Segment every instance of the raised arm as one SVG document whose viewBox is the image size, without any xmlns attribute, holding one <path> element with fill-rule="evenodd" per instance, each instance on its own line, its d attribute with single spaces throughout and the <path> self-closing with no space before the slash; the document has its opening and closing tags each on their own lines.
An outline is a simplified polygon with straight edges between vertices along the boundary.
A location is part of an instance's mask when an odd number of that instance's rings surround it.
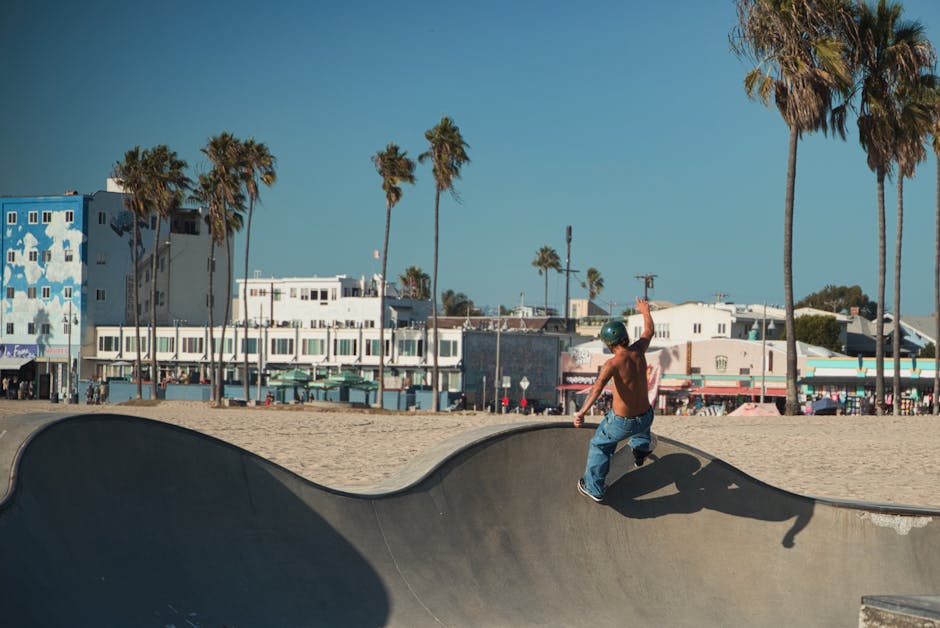
<svg viewBox="0 0 940 628">
<path fill-rule="evenodd" d="M 644 323 L 644 329 L 642 335 L 633 343 L 632 347 L 637 350 L 645 352 L 649 345 L 654 333 L 654 324 L 651 316 L 649 302 L 636 297 L 636 308 L 639 313 L 643 315 Z"/>
</svg>

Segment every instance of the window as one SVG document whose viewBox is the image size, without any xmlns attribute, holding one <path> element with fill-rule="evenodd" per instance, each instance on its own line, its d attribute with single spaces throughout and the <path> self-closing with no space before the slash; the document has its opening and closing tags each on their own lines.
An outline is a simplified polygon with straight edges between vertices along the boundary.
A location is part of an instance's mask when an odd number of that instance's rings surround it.
<svg viewBox="0 0 940 628">
<path fill-rule="evenodd" d="M 137 338 L 134 336 L 127 336 L 125 339 L 125 351 L 129 353 L 137 351 L 137 346 L 136 342 Z M 140 348 L 141 352 L 146 353 L 149 345 L 147 337 L 141 337 L 140 340 L 141 341 Z"/>
<path fill-rule="evenodd" d="M 13 287 L 6 287 L 6 298 L 9 299 L 13 299 L 15 296 L 15 291 Z"/>
<path fill-rule="evenodd" d="M 103 225 L 107 224 L 107 216 L 106 212 L 100 211 L 98 213 L 98 223 L 99 225 Z"/>
<path fill-rule="evenodd" d="M 99 351 L 116 352 L 120 350 L 120 338 L 117 336 L 100 336 L 98 339 L 98 347 Z"/>
<path fill-rule="evenodd" d="M 322 355 L 325 353 L 326 343 L 324 339 L 304 339 L 301 346 L 303 355 Z"/>
<path fill-rule="evenodd" d="M 725 334 L 726 332 L 726 324 L 724 323 L 719 323 L 717 326 L 718 334 Z"/>
<path fill-rule="evenodd" d="M 739 374 L 742 375 L 750 375 L 750 368 L 746 367 L 743 367 L 739 369 Z"/>
<path fill-rule="evenodd" d="M 290 298 L 292 298 L 292 299 L 297 297 L 297 289 L 295 288 L 290 288 Z"/>
<path fill-rule="evenodd" d="M 49 335 L 51 332 L 51 324 L 49 323 L 42 323 L 41 326 L 41 334 L 45 335 Z"/>
<path fill-rule="evenodd" d="M 107 260 L 106 255 L 102 252 L 98 252 L 96 255 L 96 264 L 99 265 L 105 265 Z"/>
<path fill-rule="evenodd" d="M 28 322 L 27 325 L 27 331 L 28 335 L 34 335 L 36 332 L 36 323 L 34 322 Z"/>
<path fill-rule="evenodd" d="M 10 322 L 6 323 L 6 334 L 14 334 L 14 324 Z"/>
<path fill-rule="evenodd" d="M 74 211 L 72 210 L 66 210 L 65 215 L 65 222 L 68 223 L 73 223 L 74 221 Z"/>
<path fill-rule="evenodd" d="M 17 224 L 17 213 L 15 212 L 8 212 L 7 215 L 7 224 L 14 225 L 12 224 Z"/>
<path fill-rule="evenodd" d="M 272 294 L 274 302 L 275 301 L 280 301 L 282 293 L 280 289 L 275 289 Z"/>
<path fill-rule="evenodd" d="M 258 338 L 241 338 L 241 352 L 251 354 L 257 354 L 258 350 Z"/>
<path fill-rule="evenodd" d="M 380 355 L 380 350 L 381 348 L 379 339 L 371 339 L 366 341 L 365 347 L 366 355 L 372 356 L 376 356 Z"/>
<path fill-rule="evenodd" d="M 15 263 L 16 259 L 16 252 L 12 250 L 9 250 L 7 254 L 7 259 L 8 263 Z"/>
<path fill-rule="evenodd" d="M 398 354 L 401 356 L 423 356 L 423 340 L 419 339 L 416 340 L 412 339 L 400 339 L 398 342 Z"/>
<path fill-rule="evenodd" d="M 52 254 L 51 250 L 43 250 L 42 253 L 42 260 L 45 264 L 52 261 Z"/>
<path fill-rule="evenodd" d="M 670 331 L 668 323 L 654 323 L 654 336 L 657 338 L 661 338 L 666 339 L 670 338 Z"/>
<path fill-rule="evenodd" d="M 200 354 L 204 352 L 204 337 L 185 337 L 181 339 L 181 344 L 182 352 L 189 353 Z"/>
<path fill-rule="evenodd" d="M 45 286 L 41 287 L 41 297 L 44 299 L 49 299 L 51 296 L 51 290 L 50 286 Z"/>
<path fill-rule="evenodd" d="M 28 253 L 28 260 L 31 262 L 37 262 L 38 260 L 38 251 L 34 250 L 30 250 Z"/>
<path fill-rule="evenodd" d="M 65 249 L 64 252 L 64 261 L 67 262 L 72 262 L 73 260 L 73 254 L 72 249 Z"/>
<path fill-rule="evenodd" d="M 42 211 L 42 222 L 43 224 L 47 224 L 51 223 L 52 219 L 52 212 L 50 211 Z"/>
<path fill-rule="evenodd" d="M 357 355 L 357 341 L 354 339 L 334 339 L 334 354 L 347 356 L 352 355 Z"/>
<path fill-rule="evenodd" d="M 727 368 L 728 360 L 727 356 L 719 355 L 715 357 L 715 365 L 716 371 L 720 373 L 724 373 Z"/>
<path fill-rule="evenodd" d="M 698 334 L 700 334 L 702 330 L 702 326 L 701 323 L 694 323 L 693 326 L 693 333 Z"/>
<path fill-rule="evenodd" d="M 440 340 L 440 346 L 439 357 L 457 357 L 457 341 L 453 340 Z"/>
<path fill-rule="evenodd" d="M 96 301 L 97 301 L 101 302 L 106 300 L 106 291 L 103 289 L 96 289 Z"/>
<path fill-rule="evenodd" d="M 72 297 L 72 286 L 68 286 L 63 288 L 63 297 L 67 299 L 71 299 Z"/>
<path fill-rule="evenodd" d="M 294 353 L 293 344 L 293 338 L 271 338 L 271 355 L 290 355 Z"/>
<path fill-rule="evenodd" d="M 233 338 L 225 338 L 223 353 L 231 353 L 233 349 Z M 212 338 L 212 347 L 213 353 L 218 353 L 220 344 L 221 338 Z"/>
<path fill-rule="evenodd" d="M 328 291 L 326 290 L 320 290 L 319 293 L 319 300 L 322 301 L 327 301 L 328 297 Z"/>
<path fill-rule="evenodd" d="M 38 224 L 38 220 L 39 216 L 38 211 L 29 211 L 28 214 L 28 224 Z"/>
<path fill-rule="evenodd" d="M 37 296 L 37 288 L 35 287 L 28 287 L 27 290 L 27 298 L 30 299 L 35 299 Z"/>
<path fill-rule="evenodd" d="M 173 337 L 157 336 L 157 351 L 166 353 L 175 351 L 175 338 Z"/>
</svg>

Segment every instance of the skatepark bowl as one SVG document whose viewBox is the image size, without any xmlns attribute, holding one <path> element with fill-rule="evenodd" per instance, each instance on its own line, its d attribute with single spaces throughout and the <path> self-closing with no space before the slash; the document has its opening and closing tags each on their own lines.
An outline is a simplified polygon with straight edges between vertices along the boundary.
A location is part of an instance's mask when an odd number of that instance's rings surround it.
<svg viewBox="0 0 940 628">
<path fill-rule="evenodd" d="M 13 627 L 112 626 L 202 627 L 401 626 L 858 626 L 862 596 L 931 595 L 940 589 L 940 510 L 811 499 L 773 488 L 704 453 L 663 437 L 647 465 L 635 469 L 629 451 L 615 455 L 605 504 L 597 505 L 576 491 L 592 429 L 575 429 L 566 423 L 537 422 L 485 429 L 444 444 L 380 487 L 359 494 L 314 484 L 260 457 L 212 437 L 159 422 L 115 415 L 32 415 L 0 419 L 0 465 L 10 481 L 0 484 L 0 625 Z"/>
</svg>

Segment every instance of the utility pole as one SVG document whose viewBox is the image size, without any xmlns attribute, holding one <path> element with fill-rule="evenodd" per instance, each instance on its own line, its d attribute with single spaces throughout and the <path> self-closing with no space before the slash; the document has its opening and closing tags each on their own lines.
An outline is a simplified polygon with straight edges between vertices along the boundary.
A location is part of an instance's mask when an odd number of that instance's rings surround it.
<svg viewBox="0 0 940 628">
<path fill-rule="evenodd" d="M 654 274 L 641 274 L 635 276 L 636 279 L 643 280 L 644 284 L 644 301 L 648 300 L 648 290 L 654 288 L 654 279 L 658 276 Z"/>
<path fill-rule="evenodd" d="M 566 331 L 568 330 L 570 310 L 570 276 L 571 272 L 570 265 L 572 232 L 572 228 L 569 224 L 566 228 L 566 266 L 565 270 L 566 278 L 565 307 L 564 318 Z"/>
<path fill-rule="evenodd" d="M 727 294 L 729 293 L 717 292 L 713 294 L 716 298 L 716 303 L 722 303 L 722 299 L 731 295 Z"/>
</svg>

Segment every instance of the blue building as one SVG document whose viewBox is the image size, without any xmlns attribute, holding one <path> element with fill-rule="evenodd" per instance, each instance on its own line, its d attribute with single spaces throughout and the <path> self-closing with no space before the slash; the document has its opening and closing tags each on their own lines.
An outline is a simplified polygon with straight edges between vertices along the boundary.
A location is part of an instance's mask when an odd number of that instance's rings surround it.
<svg viewBox="0 0 940 628">
<path fill-rule="evenodd" d="M 47 398 L 53 393 L 64 395 L 66 384 L 93 374 L 80 357 L 95 354 L 95 327 L 101 325 L 127 325 L 133 322 L 133 216 L 124 206 L 121 191 L 99 191 L 88 196 L 72 192 L 56 196 L 0 197 L 0 220 L 4 221 L 0 249 L 4 265 L 0 288 L 0 376 L 9 384 L 14 380 L 32 382 L 36 397 Z M 164 224 L 159 238 L 154 237 L 155 222 L 140 221 L 139 257 L 140 303 L 143 325 L 148 319 L 150 269 L 144 265 L 156 240 L 166 258 L 159 266 L 168 273 L 173 261 L 169 251 L 171 224 Z M 186 235 L 176 249 L 187 252 L 186 265 L 190 267 L 199 256 L 179 245 L 194 238 L 206 242 L 206 235 L 198 235 L 199 211 L 189 210 L 189 219 L 172 221 Z M 205 274 L 178 267 L 174 282 L 181 289 L 205 293 Z M 200 269 L 205 267 L 205 256 L 200 256 Z"/>
</svg>

